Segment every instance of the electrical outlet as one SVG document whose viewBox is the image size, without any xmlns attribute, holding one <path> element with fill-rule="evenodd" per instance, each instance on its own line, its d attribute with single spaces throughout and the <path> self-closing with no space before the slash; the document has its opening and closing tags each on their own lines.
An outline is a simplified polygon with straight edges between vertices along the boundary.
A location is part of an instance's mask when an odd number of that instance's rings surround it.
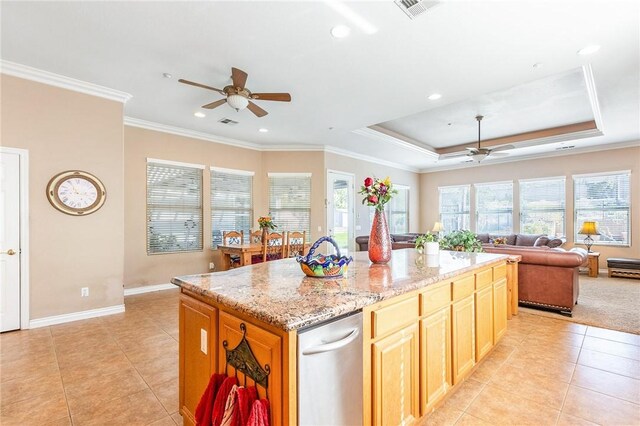
<svg viewBox="0 0 640 426">
<path fill-rule="evenodd" d="M 322 232 L 322 227 L 320 226 L 318 226 L 318 232 Z"/>
<path fill-rule="evenodd" d="M 215 264 L 212 262 L 210 262 L 209 265 L 209 270 L 214 270 L 215 268 Z"/>
<path fill-rule="evenodd" d="M 82 288 L 81 289 L 81 297 L 88 297 L 89 295 L 89 289 L 88 287 L 84 287 Z"/>
<path fill-rule="evenodd" d="M 206 355 L 208 351 L 207 331 L 205 329 L 201 329 L 201 352 L 202 352 Z"/>
</svg>

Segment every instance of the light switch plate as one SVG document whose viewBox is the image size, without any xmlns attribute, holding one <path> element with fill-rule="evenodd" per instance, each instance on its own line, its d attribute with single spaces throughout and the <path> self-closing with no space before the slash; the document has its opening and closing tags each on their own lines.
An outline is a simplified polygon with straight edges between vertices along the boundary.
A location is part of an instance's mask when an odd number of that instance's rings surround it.
<svg viewBox="0 0 640 426">
<path fill-rule="evenodd" d="M 207 331 L 205 329 L 201 329 L 201 351 L 206 355 L 207 355 L 208 349 Z"/>
</svg>

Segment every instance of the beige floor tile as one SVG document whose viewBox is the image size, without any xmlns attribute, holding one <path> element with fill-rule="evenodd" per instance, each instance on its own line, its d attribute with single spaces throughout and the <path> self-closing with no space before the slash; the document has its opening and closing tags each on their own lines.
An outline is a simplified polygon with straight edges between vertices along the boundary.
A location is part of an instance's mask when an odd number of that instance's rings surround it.
<svg viewBox="0 0 640 426">
<path fill-rule="evenodd" d="M 10 362 L 22 360 L 25 362 L 35 362 L 39 359 L 47 357 L 55 357 L 55 350 L 53 344 L 44 344 L 40 345 L 35 342 L 30 341 L 25 344 L 13 345 L 8 348 L 3 346 L 0 355 L 0 366 Z"/>
<path fill-rule="evenodd" d="M 571 384 L 609 395 L 618 398 L 623 399 L 636 404 L 640 404 L 640 380 L 628 377 L 585 366 L 577 365 Z"/>
<path fill-rule="evenodd" d="M 587 349 L 633 359 L 640 360 L 640 346 L 603 339 L 595 337 L 587 336 L 583 345 L 583 349 Z"/>
<path fill-rule="evenodd" d="M 178 352 L 178 342 L 170 336 L 165 333 L 163 337 L 147 342 L 141 344 L 128 350 L 124 350 L 125 353 L 130 360 L 135 363 L 149 361 L 162 357 L 171 356 L 169 355 L 177 356 Z"/>
<path fill-rule="evenodd" d="M 638 346 L 640 346 L 640 335 L 605 329 L 594 327 L 588 327 L 586 335 L 619 342 L 631 344 Z"/>
<path fill-rule="evenodd" d="M 129 395 L 147 389 L 147 385 L 133 367 L 113 374 L 97 374 L 84 380 L 66 386 L 66 394 L 69 407 L 72 415 L 80 411 L 94 409 L 106 402 L 111 400 Z"/>
<path fill-rule="evenodd" d="M 0 382 L 4 382 L 16 379 L 25 378 L 30 378 L 47 376 L 60 371 L 55 356 L 56 355 L 47 354 L 34 359 L 26 358 L 22 358 L 4 363 L 5 364 L 0 365 Z"/>
<path fill-rule="evenodd" d="M 503 364 L 503 362 L 499 360 L 491 359 L 488 358 L 480 361 L 479 365 L 470 377 L 477 381 L 483 383 L 488 383 L 491 379 L 497 372 Z"/>
<path fill-rule="evenodd" d="M 532 374 L 529 370 L 525 369 L 515 368 L 510 365 L 504 365 L 491 380 L 489 384 L 515 395 L 521 395 L 532 401 L 548 407 L 560 410 L 569 385 L 560 381 L 544 376 Z"/>
<path fill-rule="evenodd" d="M 583 349 L 578 360 L 578 364 L 587 366 L 638 379 L 640 379 L 640 362 L 632 359 L 617 356 L 595 351 Z"/>
<path fill-rule="evenodd" d="M 553 379 L 566 383 L 570 383 L 576 364 L 574 363 L 558 360 L 550 360 L 546 358 L 536 357 L 532 357 L 526 353 L 526 349 L 513 354 L 504 364 L 512 367 L 526 370 L 533 374 Z"/>
<path fill-rule="evenodd" d="M 530 334 L 524 341 L 523 344 L 526 347 L 547 347 L 550 345 L 556 346 L 560 345 L 565 346 L 571 346 L 579 348 L 581 347 L 585 336 L 583 334 L 579 334 L 568 332 L 548 330 L 543 333 Z"/>
<path fill-rule="evenodd" d="M 48 375 L 37 377 L 25 377 L 3 382 L 0 385 L 0 407 L 4 407 L 13 403 L 22 401 L 28 399 L 34 398 L 43 394 L 61 394 L 64 392 L 61 377 L 59 372 L 55 372 Z"/>
<path fill-rule="evenodd" d="M 4 426 L 15 425 L 42 424 L 62 419 L 69 416 L 67 406 L 63 392 L 59 391 L 55 393 L 48 393 L 30 398 L 5 406 L 0 409 L 0 423 Z"/>
<path fill-rule="evenodd" d="M 177 379 L 172 379 L 163 383 L 152 385 L 151 388 L 154 393 L 165 409 L 169 414 L 173 414 L 179 411 L 179 383 Z"/>
<path fill-rule="evenodd" d="M 493 424 L 491 423 L 483 420 L 465 413 L 458 420 L 455 424 L 457 426 L 488 426 Z"/>
<path fill-rule="evenodd" d="M 454 392 L 445 399 L 443 406 L 450 407 L 462 411 L 466 410 L 483 389 L 485 384 L 471 378 L 469 378 L 462 383 Z"/>
<path fill-rule="evenodd" d="M 154 359 L 152 360 L 136 362 L 133 364 L 146 383 L 152 386 L 156 384 L 178 379 L 178 356 L 170 354 L 168 357 Z"/>
<path fill-rule="evenodd" d="M 442 406 L 426 416 L 424 416 L 416 422 L 416 426 L 443 426 L 454 425 L 460 417 L 464 414 L 463 411 L 458 410 L 451 407 L 446 407 Z"/>
<path fill-rule="evenodd" d="M 183 426 L 183 420 L 181 415 L 178 411 L 178 413 L 176 413 L 171 416 L 176 425 L 181 426 Z"/>
<path fill-rule="evenodd" d="M 526 399 L 524 395 L 513 394 L 505 391 L 493 385 L 489 384 L 482 391 L 465 412 L 479 418 L 485 421 L 501 425 L 554 425 L 559 415 L 559 411 L 546 406 Z"/>
<path fill-rule="evenodd" d="M 148 425 L 153 426 L 175 426 L 175 423 L 171 416 L 167 416 Z"/>
<path fill-rule="evenodd" d="M 108 353 L 98 358 L 89 358 L 76 365 L 61 366 L 60 370 L 65 386 L 72 383 L 85 380 L 89 378 L 94 377 L 97 371 L 105 375 L 122 371 L 131 368 L 132 365 L 128 358 L 121 352 Z"/>
<path fill-rule="evenodd" d="M 72 349 L 67 347 L 56 348 L 57 359 L 61 367 L 82 365 L 96 363 L 98 360 L 108 358 L 117 353 L 122 353 L 120 348 L 113 340 L 109 340 L 101 344 L 85 347 L 76 347 Z"/>
<path fill-rule="evenodd" d="M 148 424 L 161 419 L 167 416 L 166 412 L 151 390 L 147 389 L 140 392 L 106 402 L 103 403 L 96 408 L 84 410 L 72 414 L 72 420 L 74 425 L 137 425 Z"/>
<path fill-rule="evenodd" d="M 561 412 L 556 426 L 596 426 L 597 424 L 581 418 L 562 412 Z"/>
<path fill-rule="evenodd" d="M 570 386 L 563 409 L 565 413 L 588 420 L 592 422 L 604 425 L 636 425 L 640 424 L 640 406 L 635 404 L 586 389 L 573 386 Z"/>
<path fill-rule="evenodd" d="M 517 356 L 538 359 L 545 359 L 549 362 L 561 361 L 573 363 L 576 363 L 580 354 L 580 348 L 571 346 L 555 345 L 548 344 L 535 347 L 527 346 L 524 342 L 519 349 L 518 347 L 518 355 L 515 354 L 511 356 Z"/>
</svg>

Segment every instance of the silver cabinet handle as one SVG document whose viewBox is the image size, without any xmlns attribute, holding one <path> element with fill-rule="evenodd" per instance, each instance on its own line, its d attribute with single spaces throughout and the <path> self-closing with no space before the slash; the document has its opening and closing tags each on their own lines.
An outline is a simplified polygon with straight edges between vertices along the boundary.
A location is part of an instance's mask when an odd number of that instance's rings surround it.
<svg viewBox="0 0 640 426">
<path fill-rule="evenodd" d="M 355 328 L 345 337 L 337 341 L 313 347 L 306 349 L 301 353 L 304 355 L 311 355 L 331 351 L 336 350 L 343 347 L 347 345 L 353 341 L 359 336 L 360 332 L 358 328 Z"/>
</svg>

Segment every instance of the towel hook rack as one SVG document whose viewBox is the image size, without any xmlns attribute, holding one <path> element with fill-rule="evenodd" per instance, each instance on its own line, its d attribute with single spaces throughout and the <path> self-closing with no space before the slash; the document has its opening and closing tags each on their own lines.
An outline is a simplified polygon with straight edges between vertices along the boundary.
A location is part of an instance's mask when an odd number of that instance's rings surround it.
<svg viewBox="0 0 640 426">
<path fill-rule="evenodd" d="M 264 368 L 260 365 L 255 356 L 246 337 L 247 332 L 245 323 L 240 323 L 240 329 L 242 332 L 242 338 L 238 345 L 232 349 L 228 348 L 229 343 L 225 339 L 222 343 L 225 350 L 225 374 L 227 374 L 227 369 L 230 364 L 236 372 L 236 378 L 238 370 L 245 375 L 244 383 L 246 387 L 246 377 L 250 378 L 257 384 L 261 385 L 265 390 L 266 399 L 268 399 L 268 380 L 270 372 L 270 366 L 266 363 Z"/>
</svg>

